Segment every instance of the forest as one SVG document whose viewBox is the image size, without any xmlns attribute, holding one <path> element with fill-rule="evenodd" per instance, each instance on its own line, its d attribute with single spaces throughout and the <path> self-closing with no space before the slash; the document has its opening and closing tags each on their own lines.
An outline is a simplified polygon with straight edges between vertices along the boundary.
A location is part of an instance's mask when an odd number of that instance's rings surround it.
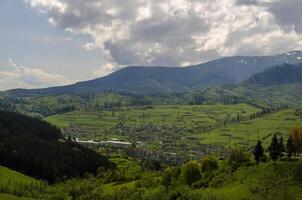
<svg viewBox="0 0 302 200">
<path fill-rule="evenodd" d="M 97 154 L 93 151 L 76 144 L 58 139 L 62 139 L 62 135 L 59 129 L 54 126 L 35 118 L 28 117 L 6 111 L 0 111 L 0 164 L 36 178 L 46 180 L 50 183 L 54 183 L 58 181 L 62 181 L 68 178 L 80 177 L 86 173 L 96 173 L 99 167 L 108 168 L 114 168 L 114 164 L 110 162 L 107 158 Z"/>
</svg>

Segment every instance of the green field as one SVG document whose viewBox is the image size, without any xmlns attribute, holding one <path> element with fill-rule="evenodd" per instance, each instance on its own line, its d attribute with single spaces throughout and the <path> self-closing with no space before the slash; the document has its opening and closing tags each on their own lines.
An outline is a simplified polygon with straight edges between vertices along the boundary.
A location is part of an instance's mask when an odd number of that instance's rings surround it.
<svg viewBox="0 0 302 200">
<path fill-rule="evenodd" d="M 144 109 L 126 108 L 122 111 L 84 112 L 73 112 L 57 115 L 55 115 L 45 118 L 45 120 L 62 128 L 68 128 L 71 124 L 79 126 L 84 129 L 92 129 L 99 130 L 112 127 L 122 121 L 128 125 L 142 125 L 151 123 L 157 125 L 167 124 L 179 127 L 189 127 L 198 126 L 198 124 L 202 124 L 204 126 L 213 126 L 226 120 L 236 118 L 238 114 L 243 116 L 247 116 L 253 113 L 259 112 L 260 110 L 249 105 L 245 104 L 225 105 L 218 104 L 216 105 L 198 105 L 190 106 L 192 105 L 169 106 L 156 106 L 150 109 Z"/>
<path fill-rule="evenodd" d="M 4 194 L 0 193 L 0 199 L 3 200 L 31 200 L 28 198 L 18 197 L 14 195 L 6 194 Z"/>
<path fill-rule="evenodd" d="M 24 184 L 28 184 L 36 181 L 36 180 L 30 177 L 24 175 L 20 173 L 9 169 L 5 167 L 0 166 L 0 186 L 4 186 L 8 184 L 13 181 L 16 182 Z"/>
<path fill-rule="evenodd" d="M 19 193 L 17 192 L 21 187 L 23 191 L 23 186 L 38 183 L 38 181 L 33 178 L 27 176 L 15 171 L 9 169 L 5 167 L 0 166 L 0 199 L 3 200 L 29 200 L 29 198 L 22 198 L 11 194 L 14 193 Z"/>
<path fill-rule="evenodd" d="M 265 146 L 269 144 L 272 134 L 282 135 L 286 140 L 289 128 L 294 125 L 301 125 L 302 121 L 301 117 L 294 115 L 295 109 L 289 109 L 280 111 L 276 113 L 270 114 L 251 120 L 248 118 L 237 123 L 236 120 L 229 123 L 224 127 L 223 122 L 227 120 L 237 119 L 237 115 L 244 117 L 260 111 L 260 109 L 251 106 L 247 104 L 240 104 L 228 105 L 216 104 L 214 105 L 191 105 L 169 106 L 159 106 L 149 109 L 125 108 L 121 111 L 85 112 L 73 112 L 47 117 L 45 120 L 62 128 L 66 128 L 73 124 L 84 130 L 106 130 L 112 128 L 121 122 L 129 126 L 139 126 L 151 124 L 156 125 L 166 125 L 189 129 L 194 131 L 191 133 L 183 131 L 188 136 L 193 135 L 199 138 L 202 144 L 220 144 L 224 146 L 232 148 L 239 147 L 249 147 L 254 145 L 258 139 L 262 140 Z M 110 137 L 125 138 L 114 134 L 110 131 Z"/>
<path fill-rule="evenodd" d="M 258 139 L 262 140 L 265 145 L 269 144 L 271 140 L 271 136 L 274 134 L 282 135 L 285 140 L 288 136 L 289 128 L 294 125 L 302 125 L 302 119 L 298 116 L 294 115 L 294 109 L 288 109 L 263 117 L 252 120 L 244 121 L 240 123 L 236 124 L 232 124 L 227 126 L 223 128 L 219 128 L 209 132 L 200 134 L 201 141 L 208 144 L 213 143 L 223 144 L 223 145 L 232 147 L 236 146 L 250 146 L 255 144 Z"/>
</svg>

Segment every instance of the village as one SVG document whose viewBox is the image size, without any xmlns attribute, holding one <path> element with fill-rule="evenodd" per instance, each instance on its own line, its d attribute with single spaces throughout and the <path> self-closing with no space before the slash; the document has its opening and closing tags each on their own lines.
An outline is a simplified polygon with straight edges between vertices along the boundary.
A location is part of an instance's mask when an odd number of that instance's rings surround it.
<svg viewBox="0 0 302 200">
<path fill-rule="evenodd" d="M 225 152 L 227 152 L 224 147 L 216 144 L 201 144 L 196 137 L 184 135 L 181 128 L 166 126 L 159 126 L 150 124 L 148 125 L 136 127 L 132 126 L 117 126 L 105 131 L 85 130 L 81 129 L 81 127 L 74 125 L 71 126 L 62 130 L 66 140 L 70 140 L 79 144 L 93 149 L 105 154 L 111 155 L 114 154 L 124 154 L 133 158 L 142 158 L 155 160 L 165 164 L 174 165 L 182 164 L 190 160 L 195 160 L 200 159 L 206 155 L 213 153 L 217 154 L 222 158 L 226 156 Z M 115 134 L 108 134 L 108 132 L 113 133 Z M 115 137 L 109 137 L 111 136 L 117 136 Z"/>
</svg>

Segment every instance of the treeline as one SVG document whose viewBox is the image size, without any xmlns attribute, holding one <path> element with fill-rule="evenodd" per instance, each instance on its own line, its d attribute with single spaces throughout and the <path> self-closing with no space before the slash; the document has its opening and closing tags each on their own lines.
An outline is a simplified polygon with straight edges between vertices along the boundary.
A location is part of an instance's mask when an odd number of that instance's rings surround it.
<svg viewBox="0 0 302 200">
<path fill-rule="evenodd" d="M 43 116 L 44 117 L 57 114 L 61 114 L 74 111 L 76 110 L 76 106 L 72 105 L 65 105 L 67 106 L 62 106 L 54 108 L 49 107 L 45 106 L 41 107 L 34 107 L 29 111 L 32 112 L 37 113 Z"/>
<path fill-rule="evenodd" d="M 16 111 L 17 108 L 16 103 L 14 100 L 7 98 L 0 98 L 0 109 L 5 110 L 12 111 Z"/>
<path fill-rule="evenodd" d="M 4 111 L 0 111 L 0 165 L 2 165 L 16 170 L 37 178 L 46 180 L 50 183 L 52 183 L 72 177 L 79 177 L 87 172 L 91 173 L 95 173 L 99 167 L 107 168 L 114 168 L 114 165 L 105 157 L 97 154 L 91 150 L 70 142 L 61 142 L 57 140 L 61 137 L 60 130 L 53 126 L 47 123 L 34 118 L 27 117 L 13 113 Z"/>
<path fill-rule="evenodd" d="M 56 127 L 44 121 L 31 117 L 26 116 L 11 112 L 5 111 L 1 111 L 0 109 L 0 126 L 1 134 L 7 133 L 14 136 L 22 136 L 26 135 L 35 136 L 42 139 L 49 140 L 57 140 L 61 137 L 61 133 L 59 129 Z"/>
<path fill-rule="evenodd" d="M 281 135 L 278 139 L 277 134 L 273 135 L 272 140 L 267 150 L 268 153 L 270 157 L 273 161 L 275 161 L 279 159 L 283 159 L 286 156 L 288 160 L 291 160 L 292 156 L 296 156 L 302 153 L 302 127 L 300 126 L 294 126 L 289 129 L 289 135 L 286 141 L 284 141 L 282 136 Z M 266 156 L 260 140 L 257 143 L 253 152 L 255 159 L 257 162 L 262 161 L 260 160 L 266 161 Z"/>
</svg>

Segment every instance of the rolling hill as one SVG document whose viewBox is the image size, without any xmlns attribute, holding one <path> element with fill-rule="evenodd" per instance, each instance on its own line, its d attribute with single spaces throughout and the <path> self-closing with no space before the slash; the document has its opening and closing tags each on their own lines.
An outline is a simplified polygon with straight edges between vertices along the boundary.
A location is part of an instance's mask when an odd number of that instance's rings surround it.
<svg viewBox="0 0 302 200">
<path fill-rule="evenodd" d="M 22 89 L 16 89 L 4 92 L 5 94 L 11 97 L 25 97 L 49 95 L 54 95 L 66 93 L 80 94 L 85 93 L 97 93 L 105 91 L 124 92 L 133 93 L 148 94 L 169 93 L 185 91 L 202 87 L 227 84 L 230 83 L 237 83 L 243 81 L 252 75 L 260 72 L 273 66 L 280 65 L 285 63 L 292 64 L 302 63 L 302 51 L 294 51 L 284 54 L 269 56 L 255 56 L 251 57 L 245 56 L 241 56 L 227 57 L 197 65 L 185 67 L 143 67 L 133 66 L 122 69 L 104 77 L 88 81 L 80 82 L 70 85 L 57 87 L 53 87 L 41 89 L 32 89 L 28 90 Z"/>
</svg>

